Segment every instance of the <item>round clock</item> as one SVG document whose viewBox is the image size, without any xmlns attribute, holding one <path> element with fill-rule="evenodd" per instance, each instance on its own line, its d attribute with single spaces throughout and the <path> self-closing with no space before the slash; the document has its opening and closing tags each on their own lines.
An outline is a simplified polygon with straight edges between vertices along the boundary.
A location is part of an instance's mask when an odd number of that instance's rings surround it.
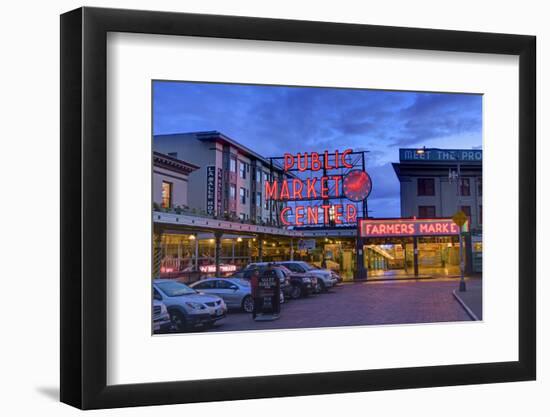
<svg viewBox="0 0 550 417">
<path fill-rule="evenodd" d="M 370 193 L 372 188 L 372 184 L 370 176 L 364 171 L 360 170 L 352 170 L 344 177 L 343 184 L 343 190 L 344 194 L 349 200 L 357 202 L 362 201 L 366 199 Z"/>
</svg>

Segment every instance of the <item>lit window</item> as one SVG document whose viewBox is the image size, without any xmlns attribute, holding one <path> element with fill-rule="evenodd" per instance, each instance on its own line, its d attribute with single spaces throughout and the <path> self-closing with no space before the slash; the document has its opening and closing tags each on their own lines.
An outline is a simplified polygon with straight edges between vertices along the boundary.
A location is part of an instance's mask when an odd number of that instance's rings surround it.
<svg viewBox="0 0 550 417">
<path fill-rule="evenodd" d="M 162 185 L 162 192 L 161 199 L 162 197 L 161 206 L 163 208 L 170 208 L 172 204 L 172 183 L 163 180 Z"/>
</svg>

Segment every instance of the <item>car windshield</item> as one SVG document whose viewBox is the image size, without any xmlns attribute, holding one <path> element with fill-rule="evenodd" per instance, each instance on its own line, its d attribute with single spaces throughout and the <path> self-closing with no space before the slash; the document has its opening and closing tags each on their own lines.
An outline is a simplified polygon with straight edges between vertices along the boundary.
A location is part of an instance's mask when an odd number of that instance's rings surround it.
<svg viewBox="0 0 550 417">
<path fill-rule="evenodd" d="M 310 271 L 315 269 L 317 269 L 313 267 L 309 264 L 305 262 L 300 262 L 300 264 L 306 271 Z"/>
<path fill-rule="evenodd" d="M 197 292 L 193 289 L 182 283 L 175 281 L 166 281 L 162 282 L 155 283 L 167 296 L 172 297 L 180 296 L 185 295 L 196 294 Z"/>
</svg>

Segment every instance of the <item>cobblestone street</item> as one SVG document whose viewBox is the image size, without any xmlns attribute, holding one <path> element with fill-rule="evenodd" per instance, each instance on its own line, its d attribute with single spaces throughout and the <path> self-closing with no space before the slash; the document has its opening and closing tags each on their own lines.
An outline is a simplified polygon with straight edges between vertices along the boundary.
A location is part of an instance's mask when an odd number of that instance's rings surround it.
<svg viewBox="0 0 550 417">
<path fill-rule="evenodd" d="M 281 316 L 278 320 L 270 322 L 253 322 L 251 315 L 239 312 L 231 312 L 227 317 L 209 331 L 222 331 L 327 327 L 363 325 L 447 322 L 454 321 L 472 321 L 458 302 L 453 298 L 452 290 L 458 287 L 458 280 L 453 279 L 437 280 L 384 282 L 344 284 L 332 290 L 328 293 L 288 302 L 282 305 Z"/>
</svg>

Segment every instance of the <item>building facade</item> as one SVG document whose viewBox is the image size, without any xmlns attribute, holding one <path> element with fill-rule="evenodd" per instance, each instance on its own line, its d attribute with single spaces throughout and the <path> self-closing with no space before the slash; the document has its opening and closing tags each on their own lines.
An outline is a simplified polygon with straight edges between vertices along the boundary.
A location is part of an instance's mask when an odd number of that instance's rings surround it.
<svg viewBox="0 0 550 417">
<path fill-rule="evenodd" d="M 482 262 L 483 187 L 482 168 L 482 150 L 462 149 L 399 149 L 399 163 L 394 163 L 393 167 L 400 183 L 401 218 L 440 218 L 451 217 L 459 211 L 464 212 L 469 220 L 469 230 L 466 236 L 466 265 L 468 272 L 481 272 Z"/>
<path fill-rule="evenodd" d="M 192 172 L 196 171 L 199 167 L 171 156 L 163 154 L 159 152 L 153 152 L 153 202 L 158 208 L 169 209 L 188 205 L 188 186 L 189 176 Z"/>
<path fill-rule="evenodd" d="M 428 149 L 420 151 L 413 149 L 400 149 L 400 163 L 394 163 L 393 167 L 400 183 L 401 218 L 416 217 L 420 218 L 451 217 L 460 209 L 469 217 L 471 230 L 476 231 L 481 230 L 483 218 L 482 189 L 482 150 L 438 150 Z"/>
<path fill-rule="evenodd" d="M 218 131 L 161 135 L 155 135 L 153 144 L 154 150 L 175 158 L 182 158 L 199 167 L 189 176 L 188 187 L 189 194 L 187 207 L 196 213 L 228 219 L 248 221 L 259 224 L 277 224 L 282 205 L 265 199 L 264 186 L 266 181 L 284 176 L 282 169 L 260 155 Z"/>
</svg>

